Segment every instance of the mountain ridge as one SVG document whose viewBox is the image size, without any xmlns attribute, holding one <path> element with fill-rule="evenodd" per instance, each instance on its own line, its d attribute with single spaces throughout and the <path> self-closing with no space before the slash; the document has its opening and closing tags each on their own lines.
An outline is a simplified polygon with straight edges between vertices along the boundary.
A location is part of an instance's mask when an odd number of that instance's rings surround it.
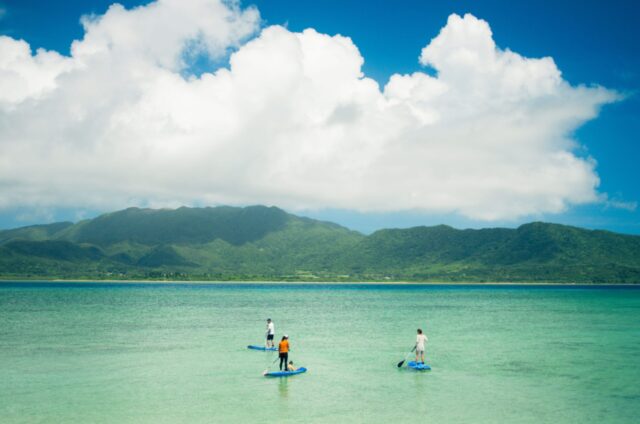
<svg viewBox="0 0 640 424">
<path fill-rule="evenodd" d="M 129 208 L 75 223 L 64 222 L 23 227 L 0 231 L 0 278 L 185 279 L 219 280 L 382 281 L 404 280 L 409 281 L 606 283 L 640 283 L 640 236 L 620 234 L 604 230 L 590 230 L 567 225 L 533 222 L 514 228 L 456 229 L 447 225 L 421 226 L 403 229 L 381 229 L 367 236 L 334 223 L 293 215 L 278 208 L 257 205 L 242 208 L 229 206 L 168 209 Z"/>
</svg>

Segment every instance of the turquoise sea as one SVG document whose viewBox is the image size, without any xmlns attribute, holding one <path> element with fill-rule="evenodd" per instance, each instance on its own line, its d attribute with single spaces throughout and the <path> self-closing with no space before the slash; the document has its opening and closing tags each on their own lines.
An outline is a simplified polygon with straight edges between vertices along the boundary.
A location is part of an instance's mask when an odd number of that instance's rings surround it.
<svg viewBox="0 0 640 424">
<path fill-rule="evenodd" d="M 640 414 L 640 289 L 626 287 L 419 285 L 198 284 L 17 283 L 0 283 L 0 423 L 236 423 L 259 422 L 298 423 L 636 423 Z M 265 319 L 273 318 L 278 336 L 289 333 L 294 363 L 309 368 L 308 373 L 285 379 L 269 379 L 261 376 L 276 354 L 247 350 L 246 345 L 263 342 Z M 433 371 L 420 373 L 395 367 L 413 345 L 418 326 L 428 335 L 427 356 Z"/>
</svg>

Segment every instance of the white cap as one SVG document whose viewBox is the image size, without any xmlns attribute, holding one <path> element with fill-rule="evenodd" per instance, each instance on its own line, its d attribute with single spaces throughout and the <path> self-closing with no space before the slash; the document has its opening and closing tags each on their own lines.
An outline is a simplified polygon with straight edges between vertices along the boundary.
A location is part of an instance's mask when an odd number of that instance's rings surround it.
<svg viewBox="0 0 640 424">
<path fill-rule="evenodd" d="M 283 336 L 286 338 L 288 338 L 288 335 L 286 334 Z"/>
</svg>

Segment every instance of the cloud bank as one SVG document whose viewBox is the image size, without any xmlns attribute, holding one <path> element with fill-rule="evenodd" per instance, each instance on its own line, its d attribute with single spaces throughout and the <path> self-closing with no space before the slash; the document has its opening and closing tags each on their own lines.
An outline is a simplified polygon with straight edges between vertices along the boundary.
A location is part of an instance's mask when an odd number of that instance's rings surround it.
<svg viewBox="0 0 640 424">
<path fill-rule="evenodd" d="M 471 15 L 451 15 L 441 32 L 423 48 L 418 61 L 430 71 L 393 75 L 383 88 L 362 73 L 363 58 L 349 37 L 328 35 L 309 29 L 297 34 L 279 26 L 260 27 L 259 12 L 254 8 L 242 9 L 238 4 L 213 0 L 162 0 L 130 10 L 113 4 L 103 16 L 83 17 L 84 39 L 73 41 L 70 57 L 43 50 L 33 52 L 26 41 L 0 36 L 0 207 L 73 207 L 112 208 L 132 205 L 223 204 L 273 204 L 296 210 L 332 208 L 366 211 L 416 211 L 452 213 L 483 220 L 512 219 L 533 214 L 562 212 L 571 206 L 600 200 L 594 159 L 577 156 L 572 131 L 597 115 L 601 105 L 618 100 L 618 94 L 602 87 L 568 85 L 551 58 L 528 58 L 496 46 L 488 23 Z M 229 66 L 189 77 L 189 68 L 198 57 L 219 58 L 231 51 Z"/>
</svg>

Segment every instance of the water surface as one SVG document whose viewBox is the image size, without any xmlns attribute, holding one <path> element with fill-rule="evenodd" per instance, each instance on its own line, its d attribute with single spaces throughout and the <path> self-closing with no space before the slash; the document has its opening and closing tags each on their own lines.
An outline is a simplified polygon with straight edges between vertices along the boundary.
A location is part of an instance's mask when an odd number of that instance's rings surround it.
<svg viewBox="0 0 640 424">
<path fill-rule="evenodd" d="M 640 414 L 640 289 L 616 287 L 363 285 L 220 284 L 0 283 L 0 415 L 2 423 L 63 422 L 122 423 L 193 423 L 271 421 L 289 423 L 351 422 L 355 423 L 422 422 L 449 423 L 634 423 Z M 275 320 L 277 337 L 288 332 L 292 348 L 291 358 L 310 372 L 288 379 L 268 379 L 261 376 L 276 354 L 246 350 L 246 344 L 261 343 L 267 317 Z M 433 370 L 423 374 L 395 367 L 413 345 L 417 327 L 422 327 L 428 336 L 427 356 Z"/>
</svg>

